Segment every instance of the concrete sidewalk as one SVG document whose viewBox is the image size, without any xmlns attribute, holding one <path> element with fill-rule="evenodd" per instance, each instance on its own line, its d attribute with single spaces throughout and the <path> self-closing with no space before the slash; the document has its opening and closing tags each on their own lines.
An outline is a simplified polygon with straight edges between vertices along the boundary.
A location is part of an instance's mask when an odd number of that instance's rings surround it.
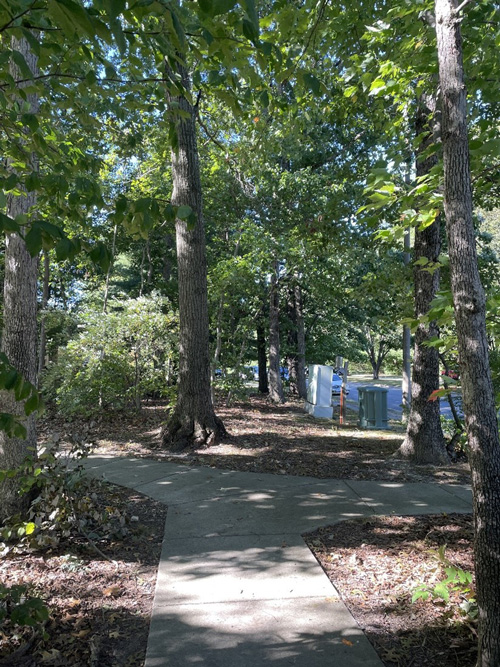
<svg viewBox="0 0 500 667">
<path fill-rule="evenodd" d="M 396 484 L 380 482 L 328 480 L 195 468 L 143 459 L 110 458 L 94 456 L 86 460 L 86 466 L 93 475 L 136 490 L 164 503 L 169 507 L 158 575 L 146 662 L 147 667 L 181 667 L 193 665 L 208 667 L 281 667 L 293 665 L 303 667 L 380 667 L 382 663 L 302 539 L 301 534 L 321 526 L 356 517 L 378 514 L 421 514 L 445 512 L 468 512 L 472 511 L 470 490 L 462 486 L 430 484 Z"/>
</svg>

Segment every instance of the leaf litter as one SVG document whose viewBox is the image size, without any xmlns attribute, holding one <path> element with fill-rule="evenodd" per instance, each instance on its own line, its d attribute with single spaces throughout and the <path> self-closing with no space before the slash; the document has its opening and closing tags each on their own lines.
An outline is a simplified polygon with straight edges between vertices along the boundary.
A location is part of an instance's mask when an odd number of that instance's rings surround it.
<svg viewBox="0 0 500 667">
<path fill-rule="evenodd" d="M 458 612 L 458 601 L 452 596 L 446 605 L 438 600 L 410 602 L 417 584 L 436 582 L 444 573 L 429 550 L 446 540 L 448 556 L 465 569 L 472 570 L 471 519 L 465 515 L 417 517 L 381 517 L 351 521 L 320 529 L 304 538 L 387 667 L 421 667 L 438 664 L 442 667 L 473 667 L 475 655 L 475 625 Z M 390 432 L 365 432 L 357 428 L 356 415 L 350 414 L 344 427 L 326 420 L 315 420 L 304 413 L 298 400 L 276 407 L 263 398 L 255 396 L 246 401 L 216 409 L 230 434 L 222 443 L 174 455 L 159 448 L 161 425 L 166 421 L 165 405 L 159 401 L 146 404 L 140 414 L 94 421 L 88 437 L 97 444 L 96 453 L 143 457 L 226 469 L 327 478 L 360 479 L 401 482 L 469 483 L 468 465 L 458 464 L 443 467 L 415 466 L 391 457 L 402 440 L 402 431 L 396 424 Z M 47 640 L 39 641 L 20 667 L 55 665 L 137 667 L 143 665 L 166 507 L 133 492 L 110 486 L 112 498 L 103 502 L 111 503 L 119 497 L 138 523 L 149 522 L 151 537 L 136 544 L 114 543 L 107 546 L 106 554 L 120 566 L 118 572 L 112 563 L 84 550 L 71 555 L 81 564 L 70 571 L 65 570 L 69 554 L 30 555 L 8 562 L 9 580 L 30 581 L 43 595 L 51 609 Z M 77 429 L 79 425 L 52 418 L 42 423 L 42 431 Z M 7 655 L 5 635 L 0 634 L 0 657 Z M 0 560 L 0 576 L 4 579 L 6 562 Z"/>
</svg>

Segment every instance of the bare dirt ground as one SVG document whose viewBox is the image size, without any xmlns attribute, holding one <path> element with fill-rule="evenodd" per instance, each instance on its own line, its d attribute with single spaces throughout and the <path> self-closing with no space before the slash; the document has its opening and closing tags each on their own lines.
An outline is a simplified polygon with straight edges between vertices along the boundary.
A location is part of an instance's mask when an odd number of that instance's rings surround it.
<svg viewBox="0 0 500 667">
<path fill-rule="evenodd" d="M 127 539 L 104 539 L 97 543 L 105 558 L 83 540 L 73 541 L 51 552 L 12 553 L 0 560 L 0 580 L 6 584 L 26 583 L 46 601 L 51 613 L 44 638 L 5 624 L 0 627 L 0 665 L 31 667 L 39 665 L 90 667 L 138 667 L 144 664 L 148 629 L 166 508 L 129 490 L 110 486 L 99 491 L 99 503 L 127 509 L 125 514 L 139 518 Z M 322 528 L 305 539 L 387 666 L 414 667 L 435 665 L 468 667 L 473 665 L 475 623 L 459 612 L 460 593 L 452 593 L 449 604 L 439 600 L 411 603 L 412 592 L 420 582 L 434 584 L 446 575 L 431 550 L 446 541 L 446 555 L 466 570 L 472 570 L 470 519 L 463 517 L 388 517 L 350 522 Z M 437 469 L 431 466 L 416 467 L 392 457 L 404 436 L 397 424 L 391 431 L 361 431 L 356 427 L 354 414 L 345 426 L 310 418 L 294 401 L 276 408 L 260 397 L 252 397 L 247 401 L 217 408 L 230 434 L 223 443 L 175 456 L 159 448 L 161 426 L 167 418 L 163 404 L 147 404 L 141 413 L 90 422 L 69 422 L 47 417 L 41 424 L 42 438 L 57 432 L 64 437 L 70 433 L 94 445 L 94 452 L 169 460 L 188 465 L 203 465 L 236 470 L 330 478 L 468 483 L 469 475 L 466 462 Z"/>
</svg>

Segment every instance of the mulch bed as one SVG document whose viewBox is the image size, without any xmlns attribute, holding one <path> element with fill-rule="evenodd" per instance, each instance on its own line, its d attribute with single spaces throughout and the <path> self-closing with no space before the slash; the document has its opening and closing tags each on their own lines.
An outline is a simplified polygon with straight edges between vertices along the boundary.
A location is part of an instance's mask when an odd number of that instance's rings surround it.
<svg viewBox="0 0 500 667">
<path fill-rule="evenodd" d="M 155 581 L 167 508 L 132 491 L 110 485 L 98 492 L 101 503 L 126 509 L 126 514 L 140 519 L 134 525 L 144 529 L 123 539 L 99 543 L 99 547 L 110 560 L 104 559 L 83 540 L 75 540 L 52 552 L 10 555 L 0 560 L 0 580 L 9 585 L 23 581 L 46 600 L 52 614 L 46 626 L 47 638 L 36 637 L 22 654 L 18 653 L 9 661 L 8 655 L 25 645 L 31 634 L 15 632 L 5 624 L 0 629 L 0 666 L 8 664 L 17 667 L 53 666 L 134 667 L 143 666 Z M 323 528 L 305 537 L 310 547 L 388 667 L 452 667 L 473 667 L 475 646 L 474 624 L 460 615 L 455 604 L 445 604 L 437 600 L 410 604 L 413 591 L 420 582 L 431 583 L 443 578 L 441 566 L 429 551 L 446 542 L 446 556 L 465 570 L 472 570 L 470 517 L 462 516 L 382 517 L 352 521 Z M 470 478 L 467 463 L 442 467 L 414 466 L 391 456 L 402 442 L 403 430 L 396 423 L 391 431 L 363 432 L 357 428 L 355 414 L 343 426 L 306 415 L 297 401 L 274 407 L 261 397 L 252 397 L 247 401 L 217 408 L 230 434 L 225 441 L 214 446 L 175 455 L 160 449 L 160 430 L 167 416 L 162 403 L 147 404 L 141 413 L 93 421 L 70 422 L 48 417 L 40 425 L 43 439 L 56 431 L 93 444 L 97 453 L 144 457 L 243 471 L 308 476 L 319 478 L 372 479 L 399 482 L 469 483 Z M 452 603 L 460 601 L 452 594 Z"/>
<path fill-rule="evenodd" d="M 96 444 L 99 452 L 141 456 L 191 465 L 202 465 L 241 471 L 327 478 L 408 482 L 431 481 L 447 483 L 470 483 L 469 464 L 462 462 L 446 466 L 416 466 L 393 456 L 404 438 L 401 424 L 393 424 L 392 429 L 385 431 L 363 431 L 356 426 L 357 416 L 351 413 L 347 425 L 339 425 L 337 421 L 315 419 L 305 413 L 300 402 L 292 400 L 281 406 L 272 405 L 268 400 L 259 396 L 252 396 L 247 400 L 228 407 L 223 404 L 217 406 L 217 413 L 222 419 L 230 435 L 221 443 L 179 454 L 173 454 L 161 448 L 160 431 L 166 420 L 165 406 L 161 404 L 146 405 L 140 415 L 131 416 L 124 422 L 123 417 L 85 425 L 88 439 Z M 79 432 L 82 424 L 59 425 Z"/>
<path fill-rule="evenodd" d="M 49 610 L 51 616 L 45 625 L 46 638 L 39 632 L 34 635 L 29 628 L 23 631 L 5 621 L 0 627 L 0 666 L 31 667 L 50 665 L 56 667 L 139 667 L 144 663 L 156 577 L 166 516 L 166 507 L 139 494 L 113 485 L 98 485 L 96 506 L 117 507 L 128 519 L 129 533 L 124 538 L 99 540 L 95 544 L 107 559 L 97 552 L 87 540 L 75 537 L 52 551 L 25 553 L 10 553 L 0 560 L 0 581 L 9 587 L 18 584 L 28 585 L 30 595 L 42 597 Z"/>
<path fill-rule="evenodd" d="M 445 545 L 444 554 L 453 566 L 468 572 L 473 571 L 471 542 L 473 531 L 471 515 L 451 514 L 410 517 L 394 516 L 374 517 L 344 522 L 323 528 L 304 536 L 309 547 L 387 667 L 474 667 L 477 649 L 476 622 L 470 619 L 460 607 L 467 597 L 459 591 L 451 591 L 449 602 L 439 598 L 411 601 L 415 589 L 421 584 L 434 588 L 437 583 L 447 578 L 438 556 L 438 549 Z"/>
</svg>

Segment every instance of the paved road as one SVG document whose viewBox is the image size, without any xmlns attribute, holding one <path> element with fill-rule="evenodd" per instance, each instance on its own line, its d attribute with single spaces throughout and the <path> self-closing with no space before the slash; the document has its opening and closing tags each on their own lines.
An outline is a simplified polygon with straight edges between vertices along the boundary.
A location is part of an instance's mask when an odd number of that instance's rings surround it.
<svg viewBox="0 0 500 667">
<path fill-rule="evenodd" d="M 387 400 L 388 410 L 388 418 L 398 420 L 402 418 L 402 390 L 401 386 L 394 387 L 387 384 L 382 380 L 379 382 L 348 381 L 349 394 L 347 398 L 347 406 L 356 411 L 358 410 L 358 388 L 366 386 L 378 386 L 388 388 Z M 441 414 L 446 417 L 452 419 L 452 414 L 447 399 L 440 400 Z"/>
</svg>

